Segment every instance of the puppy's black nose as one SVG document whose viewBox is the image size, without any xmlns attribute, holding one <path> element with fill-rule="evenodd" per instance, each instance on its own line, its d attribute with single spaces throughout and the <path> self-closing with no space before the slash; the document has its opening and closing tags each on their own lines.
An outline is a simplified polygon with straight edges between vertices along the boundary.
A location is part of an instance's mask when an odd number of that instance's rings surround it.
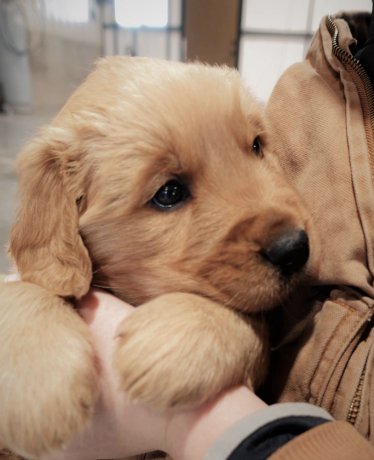
<svg viewBox="0 0 374 460">
<path fill-rule="evenodd" d="M 298 230 L 294 231 L 290 231 L 283 234 L 268 247 L 263 253 L 264 257 L 273 265 L 278 268 L 282 275 L 289 277 L 300 270 L 306 263 L 309 257 L 309 242 L 307 234 L 304 230 Z"/>
</svg>

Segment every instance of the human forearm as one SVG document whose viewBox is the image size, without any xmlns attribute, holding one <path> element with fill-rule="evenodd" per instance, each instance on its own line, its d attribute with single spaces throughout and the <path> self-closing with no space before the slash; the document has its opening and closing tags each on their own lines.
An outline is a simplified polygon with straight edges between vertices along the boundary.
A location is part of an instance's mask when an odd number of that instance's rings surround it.
<svg viewBox="0 0 374 460">
<path fill-rule="evenodd" d="M 176 412 L 171 415 L 167 425 L 165 450 L 171 455 L 174 460 L 198 460 L 202 459 L 216 440 L 229 428 L 242 419 L 251 414 L 267 407 L 268 406 L 246 387 L 242 386 L 227 391 L 214 400 L 197 410 Z"/>
</svg>

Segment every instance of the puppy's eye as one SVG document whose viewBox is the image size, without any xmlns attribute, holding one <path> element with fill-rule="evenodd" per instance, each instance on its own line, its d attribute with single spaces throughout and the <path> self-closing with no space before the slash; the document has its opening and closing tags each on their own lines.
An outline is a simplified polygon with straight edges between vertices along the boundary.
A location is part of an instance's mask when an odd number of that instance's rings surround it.
<svg viewBox="0 0 374 460">
<path fill-rule="evenodd" d="M 260 143 L 259 137 L 257 136 L 253 142 L 253 151 L 255 154 L 256 155 L 262 158 L 263 156 L 263 155 Z"/>
<path fill-rule="evenodd" d="M 177 205 L 182 202 L 190 195 L 188 189 L 177 181 L 173 180 L 168 182 L 160 188 L 154 196 L 152 202 L 159 207 L 164 208 L 171 208 Z"/>
</svg>

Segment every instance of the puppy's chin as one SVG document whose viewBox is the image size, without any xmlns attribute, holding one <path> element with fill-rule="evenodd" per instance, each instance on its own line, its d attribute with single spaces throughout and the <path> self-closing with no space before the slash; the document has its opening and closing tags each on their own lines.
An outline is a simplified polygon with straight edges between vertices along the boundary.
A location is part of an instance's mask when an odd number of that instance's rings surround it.
<svg viewBox="0 0 374 460">
<path fill-rule="evenodd" d="M 286 299 L 305 276 L 303 271 L 285 279 L 277 270 L 260 263 L 256 268 L 257 277 L 247 272 L 242 273 L 226 267 L 219 267 L 214 270 L 210 268 L 209 273 L 203 271 L 198 274 L 179 273 L 166 267 L 155 272 L 144 267 L 133 271 L 130 270 L 120 276 L 112 274 L 105 276 L 105 269 L 98 271 L 94 276 L 92 285 L 104 288 L 123 300 L 128 302 L 137 307 L 164 294 L 179 292 L 195 294 L 214 301 L 231 309 L 247 313 L 257 313 L 269 310 L 277 306 Z M 260 282 L 266 278 L 266 282 Z"/>
<path fill-rule="evenodd" d="M 299 284 L 305 281 L 308 264 L 291 273 L 286 273 L 278 267 L 274 266 L 258 253 L 252 253 L 247 256 L 247 260 L 241 266 L 239 257 L 215 257 L 203 264 L 199 271 L 195 274 L 195 278 L 199 279 L 198 288 L 193 292 L 211 299 L 230 308 L 247 313 L 266 311 L 275 307 L 285 300 Z"/>
<path fill-rule="evenodd" d="M 299 284 L 304 275 L 297 275 L 289 279 L 285 279 L 275 273 L 273 276 L 269 276 L 265 285 L 259 284 L 255 286 L 251 283 L 249 278 L 247 283 L 238 280 L 227 284 L 213 287 L 208 286 L 205 290 L 202 282 L 201 288 L 194 292 L 194 293 L 208 298 L 237 311 L 248 313 L 257 313 L 270 310 L 274 308 L 284 301 L 294 290 Z"/>
</svg>

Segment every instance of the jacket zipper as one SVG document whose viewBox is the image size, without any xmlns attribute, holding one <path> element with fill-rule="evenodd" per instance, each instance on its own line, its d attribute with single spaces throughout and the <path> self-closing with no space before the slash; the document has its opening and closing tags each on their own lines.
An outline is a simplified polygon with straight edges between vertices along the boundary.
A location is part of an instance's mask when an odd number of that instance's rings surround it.
<svg viewBox="0 0 374 460">
<path fill-rule="evenodd" d="M 333 21 L 330 15 L 326 20 L 327 27 L 332 37 L 332 52 L 340 61 L 351 76 L 356 85 L 363 110 L 366 136 L 367 136 L 370 158 L 371 170 L 371 174 L 374 180 L 374 93 L 370 79 L 360 62 L 349 53 L 342 49 L 339 45 L 338 37 L 339 33 L 337 25 Z M 364 367 L 356 390 L 350 406 L 346 420 L 353 425 L 355 424 L 361 405 L 362 392 L 365 375 L 365 367 Z M 369 120 L 370 124 L 366 121 Z"/>
<path fill-rule="evenodd" d="M 361 375 L 358 386 L 355 393 L 349 410 L 348 415 L 346 420 L 353 425 L 355 424 L 360 407 L 361 403 L 361 398 L 363 385 L 365 374 L 365 367 Z"/>
<path fill-rule="evenodd" d="M 364 122 L 370 156 L 371 173 L 374 183 L 374 91 L 369 77 L 365 70 L 357 59 L 340 47 L 338 39 L 339 35 L 338 27 L 333 21 L 330 15 L 326 20 L 326 25 L 332 37 L 332 52 L 339 60 L 351 76 L 356 85 L 357 90 L 359 94 L 364 116 Z"/>
</svg>

